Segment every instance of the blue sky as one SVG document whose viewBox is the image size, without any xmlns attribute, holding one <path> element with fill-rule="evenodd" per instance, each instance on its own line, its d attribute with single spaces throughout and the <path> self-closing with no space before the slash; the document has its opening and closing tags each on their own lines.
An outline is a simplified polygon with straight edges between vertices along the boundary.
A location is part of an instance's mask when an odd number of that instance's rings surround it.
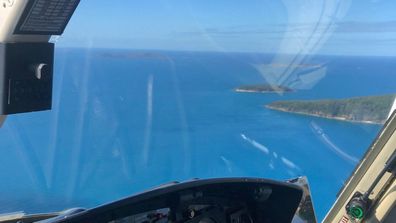
<svg viewBox="0 0 396 223">
<path fill-rule="evenodd" d="M 64 34 L 58 41 L 58 46 L 71 47 L 89 47 L 114 48 L 181 50 L 255 52 L 272 53 L 294 53 L 303 52 L 309 54 L 313 53 L 351 55 L 396 55 L 396 1 L 392 0 L 233 0 L 160 0 L 152 1 L 130 0 L 114 0 L 110 1 L 94 0 L 82 0 L 76 12 Z"/>
</svg>

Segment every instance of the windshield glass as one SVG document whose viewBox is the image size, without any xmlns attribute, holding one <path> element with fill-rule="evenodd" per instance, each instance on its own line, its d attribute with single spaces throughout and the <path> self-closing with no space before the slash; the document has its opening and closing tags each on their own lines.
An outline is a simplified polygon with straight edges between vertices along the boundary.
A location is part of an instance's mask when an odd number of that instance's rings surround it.
<svg viewBox="0 0 396 223">
<path fill-rule="evenodd" d="M 308 177 L 318 220 L 322 220 L 336 198 L 337 193 L 360 160 L 392 110 L 396 83 L 396 26 L 395 1 L 389 0 L 333 1 L 315 0 L 194 1 L 183 0 L 139 1 L 101 1 L 85 0 L 80 3 L 63 36 L 53 39 L 56 45 L 52 110 L 9 116 L 0 131 L 1 148 L 0 153 L 0 208 L 1 212 L 24 211 L 28 213 L 55 211 L 73 207 L 91 207 L 136 193 L 167 182 L 203 178 L 241 176 L 270 178 L 284 180 L 303 175 Z"/>
</svg>

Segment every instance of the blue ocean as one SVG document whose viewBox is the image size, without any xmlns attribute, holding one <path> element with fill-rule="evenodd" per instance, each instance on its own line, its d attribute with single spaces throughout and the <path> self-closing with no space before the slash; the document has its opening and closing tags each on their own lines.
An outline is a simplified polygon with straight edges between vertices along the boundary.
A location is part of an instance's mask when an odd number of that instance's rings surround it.
<svg viewBox="0 0 396 223">
<path fill-rule="evenodd" d="M 60 48 L 56 50 L 53 98 L 53 110 L 9 116 L 0 131 L 0 212 L 24 211 L 28 213 L 55 211 L 73 207 L 91 207 L 136 193 L 172 181 L 182 181 L 197 178 L 248 176 L 284 180 L 303 175 L 308 177 L 318 220 L 322 219 L 335 200 L 337 193 L 380 130 L 380 125 L 353 123 L 279 112 L 267 109 L 264 105 L 276 100 L 338 98 L 396 93 L 396 63 L 393 57 L 317 56 L 311 60 L 326 65 L 326 74 L 312 87 L 285 94 L 239 93 L 233 90 L 242 85 L 266 83 L 262 75 L 252 64 L 258 61 L 269 62 L 274 55 L 239 53 L 140 51 L 100 49 L 76 49 Z"/>
</svg>

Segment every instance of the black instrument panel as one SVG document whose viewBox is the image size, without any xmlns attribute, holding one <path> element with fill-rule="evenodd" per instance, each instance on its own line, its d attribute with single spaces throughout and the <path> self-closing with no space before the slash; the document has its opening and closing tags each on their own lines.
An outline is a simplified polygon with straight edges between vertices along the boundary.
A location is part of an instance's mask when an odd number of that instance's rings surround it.
<svg viewBox="0 0 396 223">
<path fill-rule="evenodd" d="M 114 223 L 135 222 L 139 223 L 160 222 L 216 223 L 231 223 L 278 222 L 291 222 L 299 204 L 304 191 L 298 186 L 288 183 L 279 182 L 270 180 L 250 178 L 225 178 L 221 179 L 197 180 L 181 183 L 176 183 L 164 186 L 130 197 L 69 216 L 59 216 L 58 218 L 46 220 L 49 222 L 71 222 L 75 223 L 82 222 L 86 223 L 93 222 Z"/>
</svg>

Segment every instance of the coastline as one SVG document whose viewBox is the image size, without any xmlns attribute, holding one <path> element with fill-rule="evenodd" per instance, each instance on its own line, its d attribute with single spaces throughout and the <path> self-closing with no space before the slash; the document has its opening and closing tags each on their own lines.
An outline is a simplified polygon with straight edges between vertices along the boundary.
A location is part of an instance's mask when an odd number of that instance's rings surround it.
<svg viewBox="0 0 396 223">
<path fill-rule="evenodd" d="M 385 123 L 370 121 L 358 120 L 354 120 L 348 119 L 344 117 L 338 116 L 333 116 L 335 117 L 329 116 L 320 115 L 304 112 L 300 112 L 290 111 L 286 109 L 282 108 L 274 107 L 276 106 L 265 105 L 264 107 L 271 110 L 279 111 L 288 113 L 301 115 L 310 116 L 316 117 L 329 119 L 333 120 L 344 121 L 353 123 L 357 123 L 375 125 L 381 125 Z"/>
</svg>

